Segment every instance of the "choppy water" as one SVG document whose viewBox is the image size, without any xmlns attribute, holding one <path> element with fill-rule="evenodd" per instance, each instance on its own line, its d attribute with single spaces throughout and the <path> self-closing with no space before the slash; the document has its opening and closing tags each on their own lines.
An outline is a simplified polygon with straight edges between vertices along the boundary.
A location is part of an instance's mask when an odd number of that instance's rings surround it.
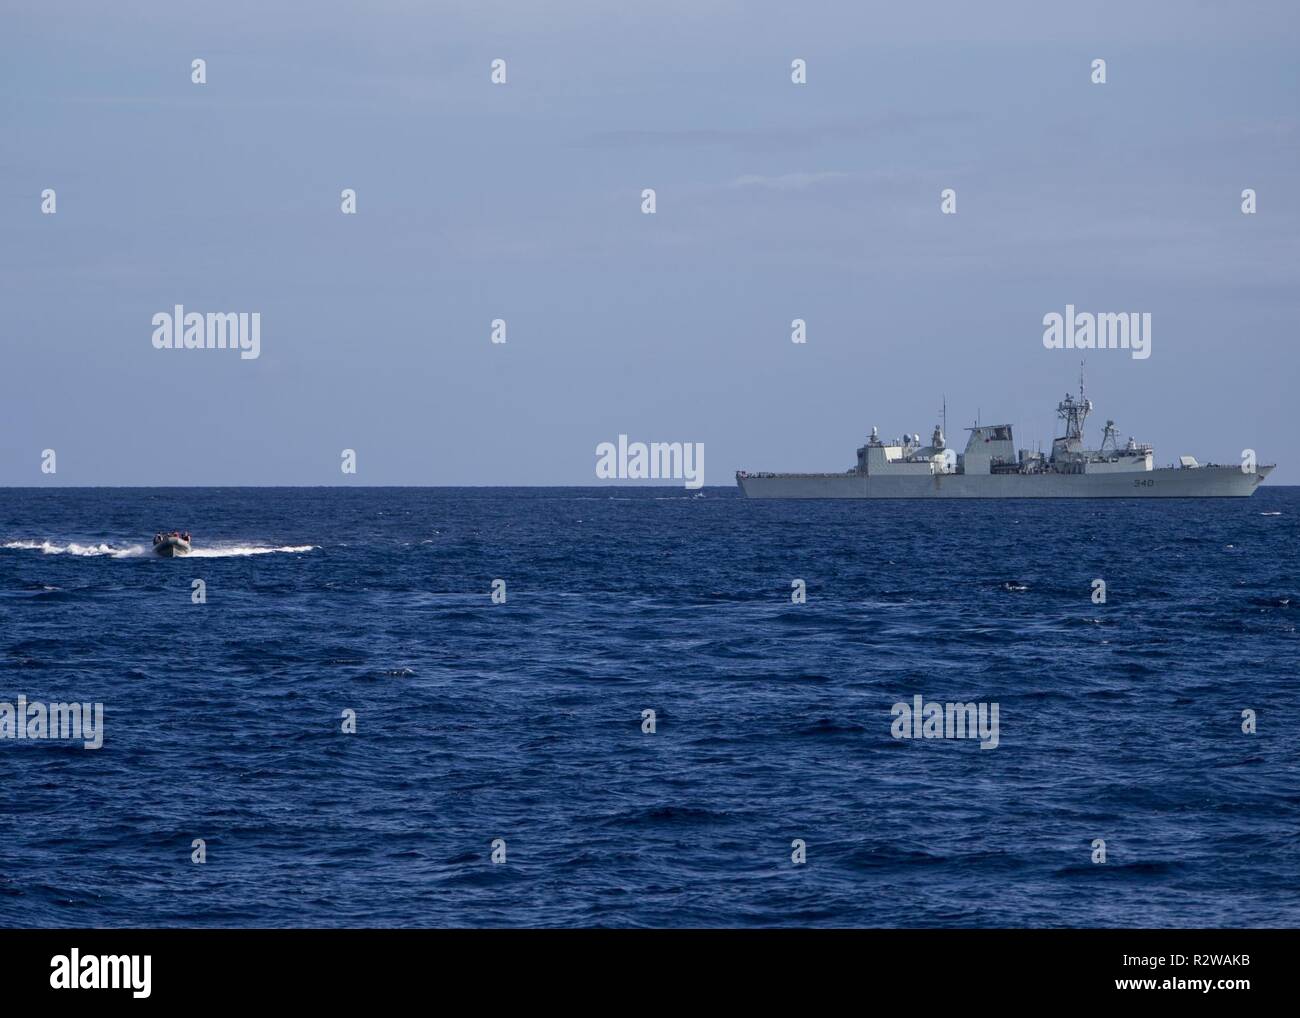
<svg viewBox="0 0 1300 1018">
<path fill-rule="evenodd" d="M 1266 487 L 1250 500 L 1178 502 L 781 503 L 744 501 L 726 488 L 695 498 L 671 489 L 332 489 L 0 490 L 0 700 L 103 702 L 104 748 L 93 752 L 67 741 L 0 741 L 0 925 L 1134 925 L 1295 925 L 1300 919 L 1300 770 L 1297 760 L 1300 489 Z M 890 707 L 914 697 L 999 703 L 1000 745 L 989 752 L 970 741 L 892 739 Z M 161 561 L 145 552 L 156 529 L 189 528 L 201 557 Z M 791 579 L 807 581 L 808 603 L 791 604 Z M 1091 603 L 1091 581 L 1107 580 L 1108 604 Z M 1258 711 L 1258 734 L 1241 733 L 1245 708 Z M 807 864 L 790 863 L 792 840 L 807 842 Z M 191 863 L 192 839 L 206 839 L 207 863 Z M 193 579 L 205 580 L 208 603 L 191 604 Z M 489 862 L 495 838 L 506 840 L 506 864 Z M 506 580 L 507 603 L 491 603 L 493 579 Z M 357 734 L 340 732 L 343 710 L 356 711 Z M 1095 838 L 1107 841 L 1106 864 L 1090 862 Z M 645 708 L 657 711 L 656 734 L 640 730 Z"/>
</svg>

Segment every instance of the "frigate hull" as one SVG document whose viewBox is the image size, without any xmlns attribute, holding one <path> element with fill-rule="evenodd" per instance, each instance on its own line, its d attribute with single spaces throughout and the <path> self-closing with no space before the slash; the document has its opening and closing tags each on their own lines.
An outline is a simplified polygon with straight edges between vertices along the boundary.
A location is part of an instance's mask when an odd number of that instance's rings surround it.
<svg viewBox="0 0 1300 1018">
<path fill-rule="evenodd" d="M 764 499 L 896 499 L 951 498 L 1193 498 L 1249 497 L 1273 468 L 1265 465 L 1248 474 L 1234 466 L 1200 466 L 1192 468 L 1159 468 L 1137 472 L 1063 474 L 1050 472 L 1035 474 L 983 474 L 937 473 L 923 475 L 879 476 L 862 473 L 818 474 L 740 474 L 736 479 L 744 497 Z"/>
</svg>

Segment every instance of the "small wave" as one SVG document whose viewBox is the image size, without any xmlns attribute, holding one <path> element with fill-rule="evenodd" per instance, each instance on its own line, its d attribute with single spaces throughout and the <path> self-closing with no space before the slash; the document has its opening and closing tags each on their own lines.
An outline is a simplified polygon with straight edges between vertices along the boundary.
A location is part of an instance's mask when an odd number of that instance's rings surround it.
<svg viewBox="0 0 1300 1018">
<path fill-rule="evenodd" d="M 830 718 L 819 718 L 813 722 L 798 729 L 797 734 L 801 736 L 822 736 L 855 735 L 865 734 L 866 730 L 862 725 L 844 722 L 840 722 Z"/>
<path fill-rule="evenodd" d="M 1279 511 L 1270 511 L 1266 512 L 1260 512 L 1259 515 L 1272 517 L 1275 516 L 1280 516 L 1283 514 Z"/>
<path fill-rule="evenodd" d="M 696 807 L 665 805 L 646 809 L 629 809 L 599 818 L 597 822 L 605 826 L 655 827 L 666 826 L 713 825 L 732 820 L 732 816 L 726 812 Z"/>
</svg>

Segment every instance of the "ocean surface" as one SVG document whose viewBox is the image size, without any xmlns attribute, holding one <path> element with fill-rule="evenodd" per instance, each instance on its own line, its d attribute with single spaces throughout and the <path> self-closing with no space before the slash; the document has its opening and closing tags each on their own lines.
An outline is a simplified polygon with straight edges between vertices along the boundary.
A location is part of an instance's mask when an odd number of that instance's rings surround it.
<svg viewBox="0 0 1300 1018">
<path fill-rule="evenodd" d="M 0 701 L 103 703 L 103 748 L 67 739 L 0 739 L 0 926 L 1294 926 L 1300 923 L 1300 489 L 1265 486 L 1251 499 L 1198 501 L 746 502 L 732 488 L 466 489 L 0 489 Z M 915 698 L 999 704 L 999 741 L 893 738 L 891 706 Z M 163 561 L 148 553 L 153 532 L 174 527 L 194 533 L 195 556 Z M 807 603 L 792 604 L 792 579 L 806 581 Z M 1091 601 L 1093 579 L 1106 580 L 1106 604 Z M 1243 733 L 1243 710 L 1255 711 L 1257 732 Z M 494 579 L 505 580 L 505 604 L 491 600 Z M 196 579 L 206 584 L 206 604 L 191 603 Z M 656 711 L 654 734 L 643 733 L 643 710 Z"/>
</svg>

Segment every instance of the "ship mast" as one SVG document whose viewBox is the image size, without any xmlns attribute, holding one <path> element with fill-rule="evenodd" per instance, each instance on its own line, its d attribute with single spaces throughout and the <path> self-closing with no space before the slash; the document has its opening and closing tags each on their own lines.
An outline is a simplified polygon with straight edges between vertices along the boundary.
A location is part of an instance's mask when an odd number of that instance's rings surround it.
<svg viewBox="0 0 1300 1018">
<path fill-rule="evenodd" d="M 1084 426 L 1088 415 L 1093 408 L 1086 396 L 1083 362 L 1081 360 L 1079 398 L 1077 402 L 1069 393 L 1057 406 L 1058 417 L 1065 422 L 1065 439 L 1082 441 Z"/>
</svg>

